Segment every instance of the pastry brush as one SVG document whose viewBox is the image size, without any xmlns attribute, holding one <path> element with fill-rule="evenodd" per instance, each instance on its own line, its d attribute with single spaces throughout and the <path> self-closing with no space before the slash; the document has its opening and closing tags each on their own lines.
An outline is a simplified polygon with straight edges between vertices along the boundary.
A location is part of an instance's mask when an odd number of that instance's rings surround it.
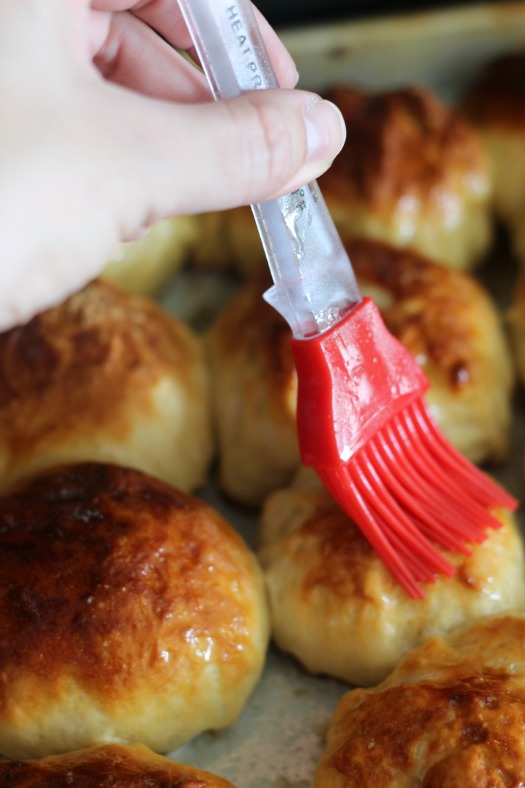
<svg viewBox="0 0 525 788">
<path fill-rule="evenodd" d="M 423 398 L 429 384 L 424 374 L 407 350 L 388 331 L 373 300 L 361 295 L 349 259 L 315 180 L 283 197 L 252 206 L 274 284 L 263 296 L 288 322 L 293 335 L 291 342 L 298 378 L 297 429 L 302 464 L 314 467 L 327 490 L 358 526 L 388 569 L 411 597 L 424 598 L 422 583 L 434 580 L 437 574 L 452 575 L 455 569 L 438 548 L 470 554 L 470 544 L 483 542 L 489 528 L 498 528 L 500 522 L 491 510 L 498 507 L 515 509 L 518 501 L 453 448 L 434 423 Z M 215 99 L 231 98 L 247 91 L 279 87 L 250 3 L 245 0 L 180 0 L 180 6 Z"/>
</svg>

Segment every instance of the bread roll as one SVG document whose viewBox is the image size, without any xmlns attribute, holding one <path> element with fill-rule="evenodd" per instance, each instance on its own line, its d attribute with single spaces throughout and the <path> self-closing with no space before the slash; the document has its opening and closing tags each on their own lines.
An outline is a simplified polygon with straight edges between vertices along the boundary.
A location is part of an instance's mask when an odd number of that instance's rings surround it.
<svg viewBox="0 0 525 788">
<path fill-rule="evenodd" d="M 509 352 L 496 308 L 483 288 L 469 275 L 450 271 L 408 250 L 398 250 L 375 241 L 347 239 L 346 245 L 363 292 L 374 297 L 389 329 L 409 350 L 426 373 L 432 386 L 427 399 L 431 412 L 449 439 L 474 462 L 505 458 L 508 448 L 513 370 Z M 264 270 L 252 279 L 230 303 L 212 327 L 206 339 L 211 364 L 214 412 L 217 425 L 220 459 L 220 483 L 229 496 L 246 504 L 259 505 L 268 492 L 288 483 L 299 463 L 295 421 L 297 382 L 289 344 L 290 331 L 280 316 L 262 300 L 262 293 L 269 284 L 269 275 Z"/>
<path fill-rule="evenodd" d="M 521 223 L 525 208 L 525 51 L 504 54 L 492 60 L 487 64 L 469 89 L 464 101 L 465 110 L 479 131 L 489 154 L 492 171 L 494 209 L 499 218 L 513 234 L 516 221 Z"/>
<path fill-rule="evenodd" d="M 410 788 L 417 785 L 426 788 L 470 788 L 516 786 L 522 784 L 525 771 L 525 619 L 516 615 L 507 615 L 476 623 L 446 638 L 436 637 L 406 656 L 384 683 L 371 690 L 358 689 L 345 694 L 336 709 L 328 734 L 326 750 L 315 773 L 315 788 Z"/>
<path fill-rule="evenodd" d="M 226 211 L 219 211 L 203 214 L 198 217 L 198 233 L 189 255 L 190 264 L 194 269 L 206 271 L 225 271 L 238 273 L 247 277 L 256 269 L 267 264 L 262 244 L 250 206 L 243 206 Z"/>
<path fill-rule="evenodd" d="M 278 487 L 293 474 L 299 463 L 295 419 L 297 384 L 294 364 L 289 345 L 291 335 L 287 325 L 278 313 L 262 300 L 262 294 L 269 282 L 269 276 L 262 268 L 260 273 L 249 281 L 226 307 L 206 336 L 206 345 L 210 362 L 212 399 L 219 451 L 219 484 L 231 498 L 246 505 L 259 505 L 268 491 Z"/>
<path fill-rule="evenodd" d="M 215 775 L 192 766 L 174 762 L 154 753 L 142 744 L 128 745 L 112 744 L 80 750 L 63 755 L 54 755 L 38 760 L 24 761 L 0 761 L 0 784 L 12 788 L 59 788 L 71 785 L 76 788 L 143 788 L 233 788 L 231 783 Z"/>
<path fill-rule="evenodd" d="M 35 758 L 101 744 L 142 742 L 155 751 L 168 752 L 203 731 L 223 728 L 235 722 L 260 676 L 268 643 L 268 615 L 261 573 L 254 556 L 234 529 L 209 506 L 142 472 L 99 463 L 85 463 L 47 471 L 2 498 L 0 510 L 0 752 L 13 759 Z"/>
<path fill-rule="evenodd" d="M 188 491 L 202 484 L 206 476 L 213 450 L 207 369 L 200 342 L 184 324 L 164 312 L 149 299 L 128 293 L 99 279 L 60 305 L 41 314 L 28 323 L 0 335 L 0 489 L 22 476 L 57 463 L 81 460 L 104 460 L 142 469 Z"/>
<path fill-rule="evenodd" d="M 319 184 L 335 222 L 342 234 L 371 238 L 418 251 L 448 267 L 460 270 L 471 269 L 486 253 L 493 237 L 490 207 L 491 183 L 487 156 L 477 132 L 459 111 L 445 105 L 426 88 L 410 87 L 378 93 L 370 93 L 351 86 L 340 86 L 329 91 L 327 97 L 340 108 L 346 121 L 347 135 L 345 146 L 328 171 L 319 178 Z"/>
<path fill-rule="evenodd" d="M 473 462 L 500 461 L 507 459 L 509 450 L 512 401 L 515 377 L 510 349 L 499 312 L 488 291 L 473 277 L 464 273 L 448 271 L 417 255 L 401 250 L 397 254 L 381 244 L 370 244 L 363 241 L 354 241 L 348 248 L 363 292 L 375 298 L 388 328 L 410 352 L 423 369 L 432 387 L 425 397 L 432 415 L 450 441 Z"/>
<path fill-rule="evenodd" d="M 441 634 L 486 615 L 522 606 L 525 601 L 525 566 L 519 529 L 513 517 L 506 511 L 496 512 L 502 527 L 490 531 L 485 543 L 473 546 L 470 558 L 458 552 L 446 556 L 457 569 L 453 578 L 439 576 L 434 583 L 424 584 L 425 600 L 412 600 L 390 574 L 352 520 L 335 504 L 309 470 L 303 470 L 296 486 L 273 493 L 264 505 L 261 525 L 259 558 L 264 570 L 269 595 L 273 638 L 281 649 L 294 655 L 310 673 L 331 675 L 354 685 L 371 685 L 385 678 L 406 651 L 419 645 L 432 634 Z"/>
<path fill-rule="evenodd" d="M 195 216 L 183 216 L 165 219 L 154 225 L 141 237 L 135 241 L 118 244 L 110 256 L 102 273 L 102 277 L 113 282 L 129 292 L 146 295 L 156 295 L 182 267 L 187 260 L 191 249 L 198 235 L 198 222 Z"/>
</svg>

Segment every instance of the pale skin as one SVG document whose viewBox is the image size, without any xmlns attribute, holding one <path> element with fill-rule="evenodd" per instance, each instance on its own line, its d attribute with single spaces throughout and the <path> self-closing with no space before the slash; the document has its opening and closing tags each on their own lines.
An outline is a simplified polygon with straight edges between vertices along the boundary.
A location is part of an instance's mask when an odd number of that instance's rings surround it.
<svg viewBox="0 0 525 788">
<path fill-rule="evenodd" d="M 225 209 L 285 194 L 326 171 L 344 142 L 344 128 L 339 111 L 313 93 L 294 89 L 297 78 L 295 64 L 275 33 L 259 14 L 259 22 L 282 90 L 258 91 L 224 102 L 213 102 L 203 75 L 173 48 L 192 52 L 191 41 L 176 0 L 0 0 L 0 94 L 3 100 L 0 127 L 0 235 L 3 253 L 0 268 L 0 331 L 26 321 L 41 310 L 55 304 L 100 273 L 112 249 L 120 241 L 132 239 L 163 217 Z"/>
</svg>

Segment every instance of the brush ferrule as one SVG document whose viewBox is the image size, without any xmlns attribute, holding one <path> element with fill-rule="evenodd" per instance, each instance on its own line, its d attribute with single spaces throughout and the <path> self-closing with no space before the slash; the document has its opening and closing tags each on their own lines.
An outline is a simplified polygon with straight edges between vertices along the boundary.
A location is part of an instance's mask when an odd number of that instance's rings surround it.
<svg viewBox="0 0 525 788">
<path fill-rule="evenodd" d="M 409 403 L 422 396 L 430 386 L 424 374 L 407 350 L 388 331 L 374 302 L 365 297 L 360 304 L 349 312 L 337 325 L 319 336 L 309 339 L 291 341 L 299 382 L 297 419 L 301 455 L 303 464 L 319 468 L 336 467 L 346 462 L 397 413 Z"/>
</svg>

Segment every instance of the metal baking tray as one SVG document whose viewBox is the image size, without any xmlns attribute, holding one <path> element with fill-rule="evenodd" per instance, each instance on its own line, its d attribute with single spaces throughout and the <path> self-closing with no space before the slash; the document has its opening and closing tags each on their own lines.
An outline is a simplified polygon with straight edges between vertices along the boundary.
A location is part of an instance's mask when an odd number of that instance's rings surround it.
<svg viewBox="0 0 525 788">
<path fill-rule="evenodd" d="M 321 91 L 331 84 L 350 82 L 374 90 L 418 83 L 427 86 L 448 102 L 456 101 L 484 63 L 501 52 L 525 46 L 525 1 L 477 4 L 438 10 L 285 30 L 282 35 L 298 66 L 301 86 Z M 227 778 L 238 788 L 307 788 L 313 784 L 313 773 L 324 746 L 324 735 L 338 699 L 349 687 L 341 682 L 327 678 L 309 676 L 294 660 L 271 647 L 263 675 L 239 720 L 230 729 L 203 734 L 169 755 L 175 759 L 194 764 Z M 200 328 L 217 313 L 236 287 L 236 282 L 221 275 L 186 271 L 177 277 L 161 299 L 163 306 Z M 525 397 L 518 391 L 512 436 L 513 450 L 508 463 L 494 474 L 519 498 L 525 494 L 522 465 L 525 442 Z M 489 260 L 479 274 L 505 310 L 517 270 L 506 248 L 494 252 L 496 259 Z M 253 547 L 258 517 L 238 509 L 223 498 L 212 481 L 203 494 L 242 534 Z"/>
<path fill-rule="evenodd" d="M 345 18 L 361 13 L 364 6 L 369 5 L 369 9 L 365 8 L 365 12 L 374 12 L 374 8 L 377 4 L 376 0 L 323 0 L 288 0 L 287 4 L 279 0 L 259 0 L 256 5 L 272 26 L 282 29 L 287 26 L 297 26 L 298 23 L 302 25 L 330 20 L 335 16 Z"/>
<path fill-rule="evenodd" d="M 274 27 L 297 26 L 298 21 L 302 25 L 322 22 L 335 19 L 353 19 L 388 14 L 396 14 L 420 8 L 421 4 L 420 0 L 288 0 L 287 4 L 279 0 L 259 0 L 258 7 Z M 454 0 L 429 0 L 425 4 L 426 9 L 458 6 Z M 466 5 L 476 0 L 461 0 L 461 5 Z"/>
</svg>

